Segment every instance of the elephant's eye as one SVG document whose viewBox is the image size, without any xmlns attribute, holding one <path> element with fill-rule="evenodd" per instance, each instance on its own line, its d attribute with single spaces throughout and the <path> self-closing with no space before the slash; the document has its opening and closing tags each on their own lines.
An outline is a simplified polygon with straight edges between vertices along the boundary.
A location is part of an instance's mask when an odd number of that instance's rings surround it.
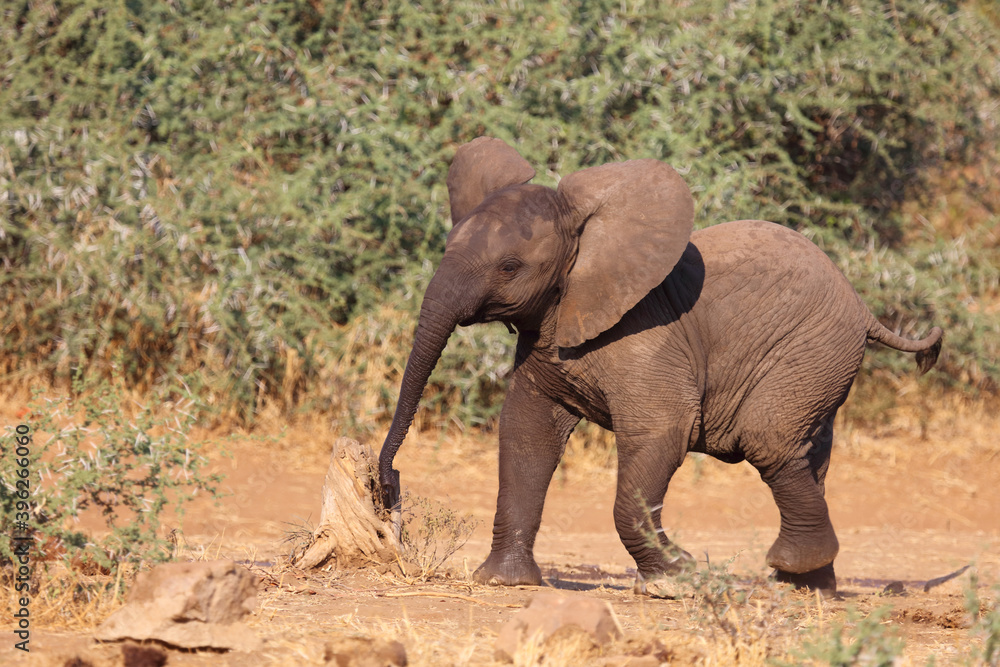
<svg viewBox="0 0 1000 667">
<path fill-rule="evenodd" d="M 500 270 L 504 275 L 509 276 L 513 275 L 520 267 L 520 263 L 515 260 L 508 260 L 500 265 Z"/>
</svg>

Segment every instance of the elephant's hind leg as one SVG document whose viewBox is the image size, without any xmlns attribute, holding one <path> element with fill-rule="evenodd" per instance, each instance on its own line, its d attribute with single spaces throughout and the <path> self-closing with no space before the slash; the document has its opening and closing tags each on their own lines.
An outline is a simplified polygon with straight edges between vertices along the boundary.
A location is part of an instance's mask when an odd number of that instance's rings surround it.
<svg viewBox="0 0 1000 667">
<path fill-rule="evenodd" d="M 763 479 L 770 487 L 781 516 L 781 525 L 778 537 L 767 554 L 767 563 L 776 570 L 776 579 L 832 594 L 836 592 L 836 580 L 832 564 L 840 548 L 830 518 L 824 495 L 824 483 L 832 442 L 832 428 L 833 414 L 801 446 L 802 454 L 778 465 L 759 467 Z"/>
</svg>

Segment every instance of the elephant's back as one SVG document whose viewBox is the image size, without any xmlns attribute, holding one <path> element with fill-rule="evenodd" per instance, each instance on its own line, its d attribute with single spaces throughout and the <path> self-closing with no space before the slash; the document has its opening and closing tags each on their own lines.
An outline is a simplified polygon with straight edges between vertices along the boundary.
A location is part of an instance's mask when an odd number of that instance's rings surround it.
<svg viewBox="0 0 1000 667">
<path fill-rule="evenodd" d="M 705 303 L 723 304 L 748 301 L 765 310 L 770 306 L 778 310 L 795 307 L 804 311 L 832 299 L 843 307 L 860 305 L 853 287 L 825 253 L 800 233 L 774 223 L 756 220 L 742 220 L 719 224 L 695 232 L 690 240 L 698 249 L 705 267 Z"/>
<path fill-rule="evenodd" d="M 690 240 L 699 248 L 705 260 L 723 269 L 733 265 L 760 265 L 770 273 L 781 273 L 794 272 L 797 266 L 808 266 L 810 273 L 831 271 L 840 274 L 836 267 L 823 251 L 800 233 L 776 223 L 758 220 L 740 220 L 717 224 L 694 232 Z"/>
</svg>

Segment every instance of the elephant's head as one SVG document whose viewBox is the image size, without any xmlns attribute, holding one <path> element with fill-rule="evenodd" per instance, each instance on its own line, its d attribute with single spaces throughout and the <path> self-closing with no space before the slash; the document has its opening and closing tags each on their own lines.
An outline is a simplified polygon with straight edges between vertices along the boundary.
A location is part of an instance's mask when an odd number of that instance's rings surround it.
<svg viewBox="0 0 1000 667">
<path fill-rule="evenodd" d="M 529 184 L 535 170 L 511 147 L 500 140 L 482 137 L 464 145 L 457 150 L 447 178 L 453 225 L 442 261 L 425 294 L 396 410 L 380 456 L 380 481 L 386 508 L 398 503 L 398 474 L 392 468 L 393 459 L 411 423 L 426 382 L 455 326 L 499 320 L 526 332 L 552 326 L 556 346 L 574 348 L 606 331 L 667 276 L 685 249 L 692 230 L 693 200 L 685 182 L 670 166 L 656 160 L 636 160 L 588 168 L 565 177 L 556 189 Z"/>
</svg>

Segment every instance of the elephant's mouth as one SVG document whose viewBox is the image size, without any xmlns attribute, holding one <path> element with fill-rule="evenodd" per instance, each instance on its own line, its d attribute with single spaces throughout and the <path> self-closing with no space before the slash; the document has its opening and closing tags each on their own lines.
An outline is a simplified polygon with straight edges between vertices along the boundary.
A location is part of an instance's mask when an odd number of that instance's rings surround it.
<svg viewBox="0 0 1000 667">
<path fill-rule="evenodd" d="M 484 304 L 469 317 L 459 320 L 458 325 L 463 327 L 481 323 L 486 323 L 498 320 L 500 316 L 497 312 L 492 312 L 496 309 L 489 304 Z"/>
<path fill-rule="evenodd" d="M 472 324 L 485 323 L 501 322 L 505 324 L 509 330 L 512 325 L 516 325 L 521 319 L 520 307 L 516 304 L 493 301 L 488 301 L 480 306 L 472 316 L 459 321 L 459 326 L 468 326 Z"/>
</svg>

